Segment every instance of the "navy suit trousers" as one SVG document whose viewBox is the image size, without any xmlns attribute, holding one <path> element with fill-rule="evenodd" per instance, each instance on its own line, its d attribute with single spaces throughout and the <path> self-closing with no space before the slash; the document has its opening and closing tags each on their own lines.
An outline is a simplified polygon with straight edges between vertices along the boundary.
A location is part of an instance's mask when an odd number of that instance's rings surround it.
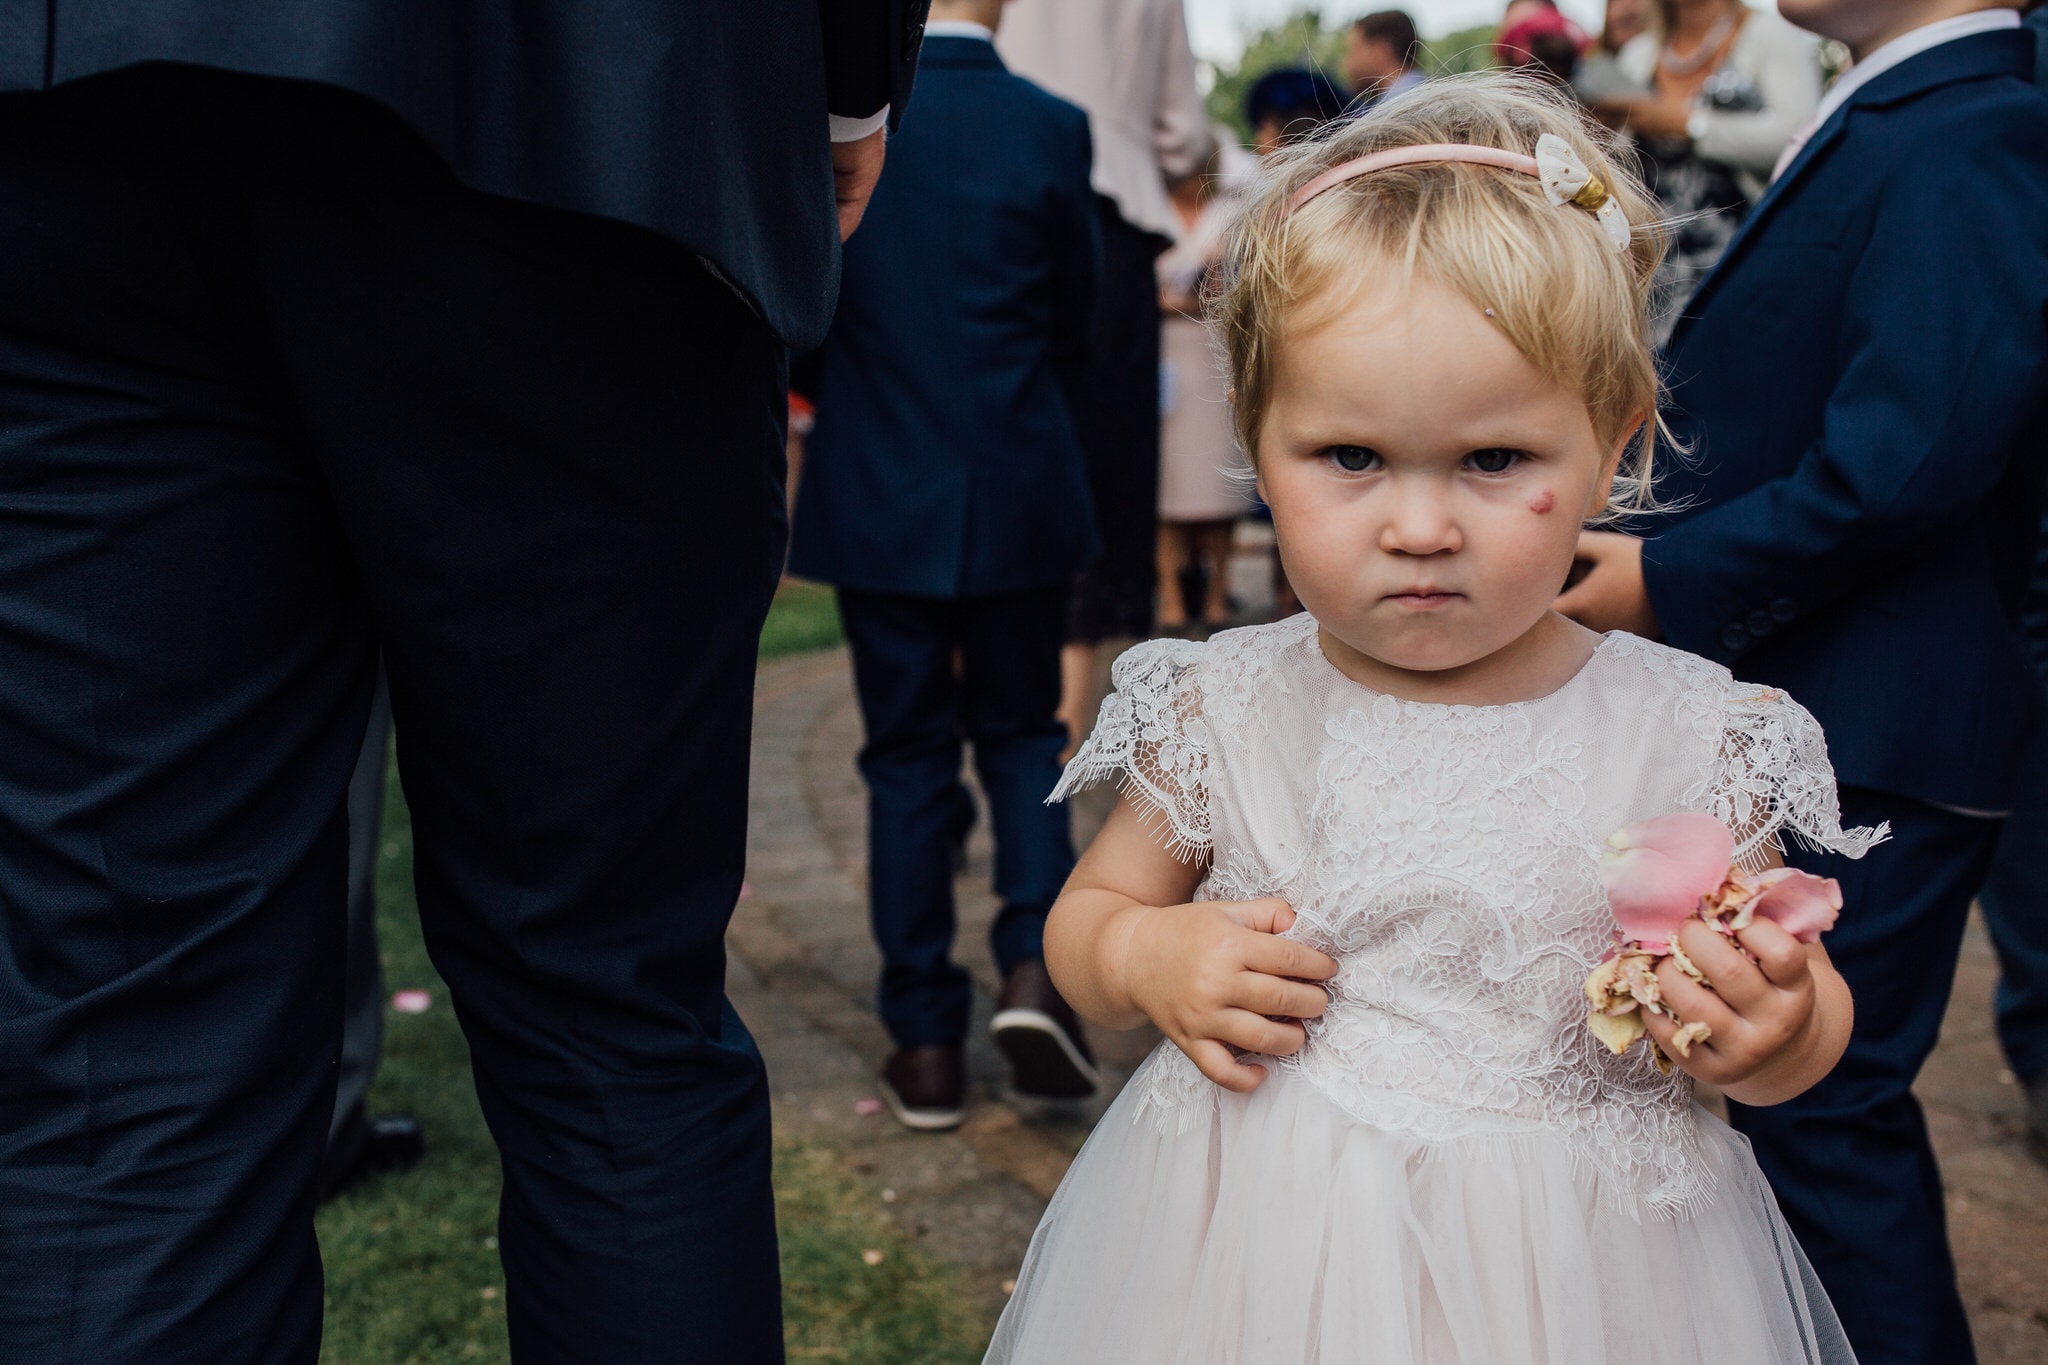
<svg viewBox="0 0 2048 1365">
<path fill-rule="evenodd" d="M 1999 838 L 1999 821 L 1962 816 L 1904 797 L 1844 786 L 1841 793 L 1844 827 L 1891 825 L 1891 839 L 1859 860 L 1789 848 L 1787 862 L 1842 883 L 1845 910 L 1824 943 L 1855 996 L 1855 1027 L 1848 1049 L 1835 1071 L 1802 1096 L 1769 1109 L 1730 1104 L 1733 1124 L 1749 1138 L 1790 1224 L 1824 1284 L 1862 1365 L 1966 1365 L 1975 1357 L 1947 1241 L 1941 1182 L 1922 1111 L 1910 1088 L 1937 1040 L 1951 990 L 1969 904 L 1982 884 Z"/>
<path fill-rule="evenodd" d="M 1995 1003 L 1998 1037 L 2009 1066 L 2019 1077 L 2031 1079 L 2048 1073 L 2048 810 L 2029 808 L 2017 812 L 2006 821 L 1995 861 L 1981 893 L 1981 907 L 1997 952 L 2001 972 Z"/>
<path fill-rule="evenodd" d="M 723 934 L 742 879 L 749 717 L 757 636 L 780 564 L 782 349 L 764 325 L 689 253 L 641 230 L 465 191 L 395 119 L 352 94 L 157 67 L 0 102 L 0 938 L 0 1356 L 84 1365 L 314 1365 L 323 1304 L 313 1191 L 335 1092 L 343 1004 L 348 788 L 383 650 L 415 846 L 424 935 L 469 1041 L 481 1104 L 504 1160 L 500 1229 L 514 1357 L 523 1362 L 781 1361 L 767 1094 L 760 1057 L 724 996 Z"/>
<path fill-rule="evenodd" d="M 960 781 L 963 740 L 971 742 L 977 773 L 988 801 L 996 851 L 993 885 L 1003 905 L 990 933 L 997 969 L 1005 975 L 1025 959 L 1041 957 L 1044 920 L 1074 864 L 1067 809 L 1045 803 L 1058 779 L 1067 732 L 1057 716 L 1066 588 L 1058 586 L 980 598 L 945 600 L 840 590 L 838 599 L 853 658 L 866 737 L 858 762 L 869 792 L 870 913 L 884 965 L 878 993 L 880 1016 L 898 1046 L 959 1043 L 967 1032 L 972 1001 L 971 980 L 950 957 L 956 927 L 952 854 L 973 813 Z"/>
</svg>

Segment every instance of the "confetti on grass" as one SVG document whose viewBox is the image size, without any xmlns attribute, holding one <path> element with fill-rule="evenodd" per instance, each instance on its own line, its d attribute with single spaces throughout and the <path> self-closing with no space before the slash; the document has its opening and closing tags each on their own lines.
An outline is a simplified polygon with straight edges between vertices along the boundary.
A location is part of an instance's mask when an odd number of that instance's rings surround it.
<svg viewBox="0 0 2048 1365">
<path fill-rule="evenodd" d="M 394 992 L 390 1002 L 392 1010 L 402 1014 L 417 1015 L 427 1012 L 433 1004 L 431 993 L 423 989 L 405 989 Z"/>
</svg>

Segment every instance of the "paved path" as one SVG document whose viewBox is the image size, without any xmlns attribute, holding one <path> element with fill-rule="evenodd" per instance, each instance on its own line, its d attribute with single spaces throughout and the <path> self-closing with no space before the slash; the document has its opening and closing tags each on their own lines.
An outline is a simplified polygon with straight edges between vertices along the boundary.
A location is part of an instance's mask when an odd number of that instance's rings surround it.
<svg viewBox="0 0 2048 1365">
<path fill-rule="evenodd" d="M 768 1057 L 780 1134 L 827 1142 L 847 1152 L 902 1226 L 938 1256 L 963 1268 L 975 1294 L 992 1307 L 1000 1304 L 1040 1212 L 1102 1106 L 1026 1105 L 999 1093 L 1004 1070 L 984 1028 L 996 982 L 984 935 L 995 906 L 987 888 L 989 850 L 985 820 L 977 829 L 959 887 L 963 925 L 959 953 L 982 987 L 969 1055 L 972 1084 L 967 1125 L 951 1135 L 911 1135 L 874 1107 L 874 1081 L 889 1044 L 870 1007 L 878 963 L 866 928 L 864 893 L 864 803 L 853 760 L 860 733 L 845 656 L 834 652 L 776 662 L 764 668 L 758 692 L 749 887 L 732 927 L 731 993 Z M 2022 1148 L 2020 1090 L 2003 1070 L 1988 1018 L 1996 968 L 1980 926 L 1972 926 L 1942 1042 L 1920 1085 L 1942 1162 L 1962 1281 L 1985 1365 L 2048 1365 L 2048 1177 Z M 1151 1045 L 1150 1033 L 1115 1034 L 1092 1032 L 1112 1085 L 1120 1085 Z M 1100 803 L 1077 810 L 1077 830 L 1092 829 L 1102 812 Z"/>
</svg>

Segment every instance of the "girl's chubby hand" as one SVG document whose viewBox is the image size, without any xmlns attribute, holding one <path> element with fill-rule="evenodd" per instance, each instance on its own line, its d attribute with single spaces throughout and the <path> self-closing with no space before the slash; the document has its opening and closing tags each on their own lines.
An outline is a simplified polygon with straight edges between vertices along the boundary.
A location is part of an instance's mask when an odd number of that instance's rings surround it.
<svg viewBox="0 0 2048 1365">
<path fill-rule="evenodd" d="M 1255 1090 L 1265 1077 L 1265 1068 L 1235 1060 L 1231 1048 L 1278 1057 L 1293 1054 L 1306 1040 L 1301 1020 L 1321 1016 L 1329 1000 L 1319 983 L 1336 975 L 1337 962 L 1312 948 L 1280 937 L 1296 920 L 1290 906 L 1278 899 L 1231 902 L 1191 902 L 1204 874 L 1201 863 L 1176 857 L 1155 837 L 1149 816 L 1127 799 L 1119 801 L 1082 857 L 1047 918 L 1044 942 L 1046 964 L 1062 995 L 1081 1015 L 1106 1028 L 1133 1028 L 1150 1020 L 1216 1084 L 1243 1094 Z"/>
<path fill-rule="evenodd" d="M 1277 936 L 1293 925 L 1295 914 L 1285 902 L 1271 898 L 1247 902 L 1209 902 L 1160 907 L 1131 907 L 1120 953 L 1121 992 L 1216 1084 L 1248 1094 L 1265 1079 L 1265 1068 L 1235 1060 L 1230 1048 L 1274 1056 L 1294 1054 L 1306 1039 L 1301 1020 L 1321 1016 L 1329 998 L 1319 983 L 1335 976 L 1337 962 L 1313 948 Z"/>
<path fill-rule="evenodd" d="M 1644 1020 L 1652 1037 L 1688 1074 L 1714 1085 L 1741 1104 L 1772 1105 L 1799 1094 L 1831 1069 L 1847 1042 L 1852 1010 L 1848 989 L 1820 946 L 1803 944 L 1773 921 L 1758 917 L 1734 936 L 1748 955 L 1703 922 L 1691 919 L 1679 929 L 1679 943 L 1713 988 L 1696 983 L 1670 958 L 1659 964 L 1658 979 L 1664 1001 L 1685 1022 L 1707 1024 L 1711 1037 L 1691 1045 L 1689 1057 L 1679 1058 L 1672 1039 L 1677 1027 L 1668 1015 L 1650 1015 Z"/>
</svg>

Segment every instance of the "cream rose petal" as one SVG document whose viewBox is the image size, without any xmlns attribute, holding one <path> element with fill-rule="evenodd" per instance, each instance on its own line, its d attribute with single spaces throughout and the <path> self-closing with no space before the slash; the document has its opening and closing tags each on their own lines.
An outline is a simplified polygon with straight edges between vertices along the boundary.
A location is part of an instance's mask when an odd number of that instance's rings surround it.
<svg viewBox="0 0 2048 1365">
<path fill-rule="evenodd" d="M 1589 1030 L 1616 1055 L 1622 1054 L 1646 1032 L 1640 1012 L 1632 1010 L 1623 1015 L 1612 1015 L 1597 1009 L 1590 1012 L 1588 1019 Z"/>
</svg>

